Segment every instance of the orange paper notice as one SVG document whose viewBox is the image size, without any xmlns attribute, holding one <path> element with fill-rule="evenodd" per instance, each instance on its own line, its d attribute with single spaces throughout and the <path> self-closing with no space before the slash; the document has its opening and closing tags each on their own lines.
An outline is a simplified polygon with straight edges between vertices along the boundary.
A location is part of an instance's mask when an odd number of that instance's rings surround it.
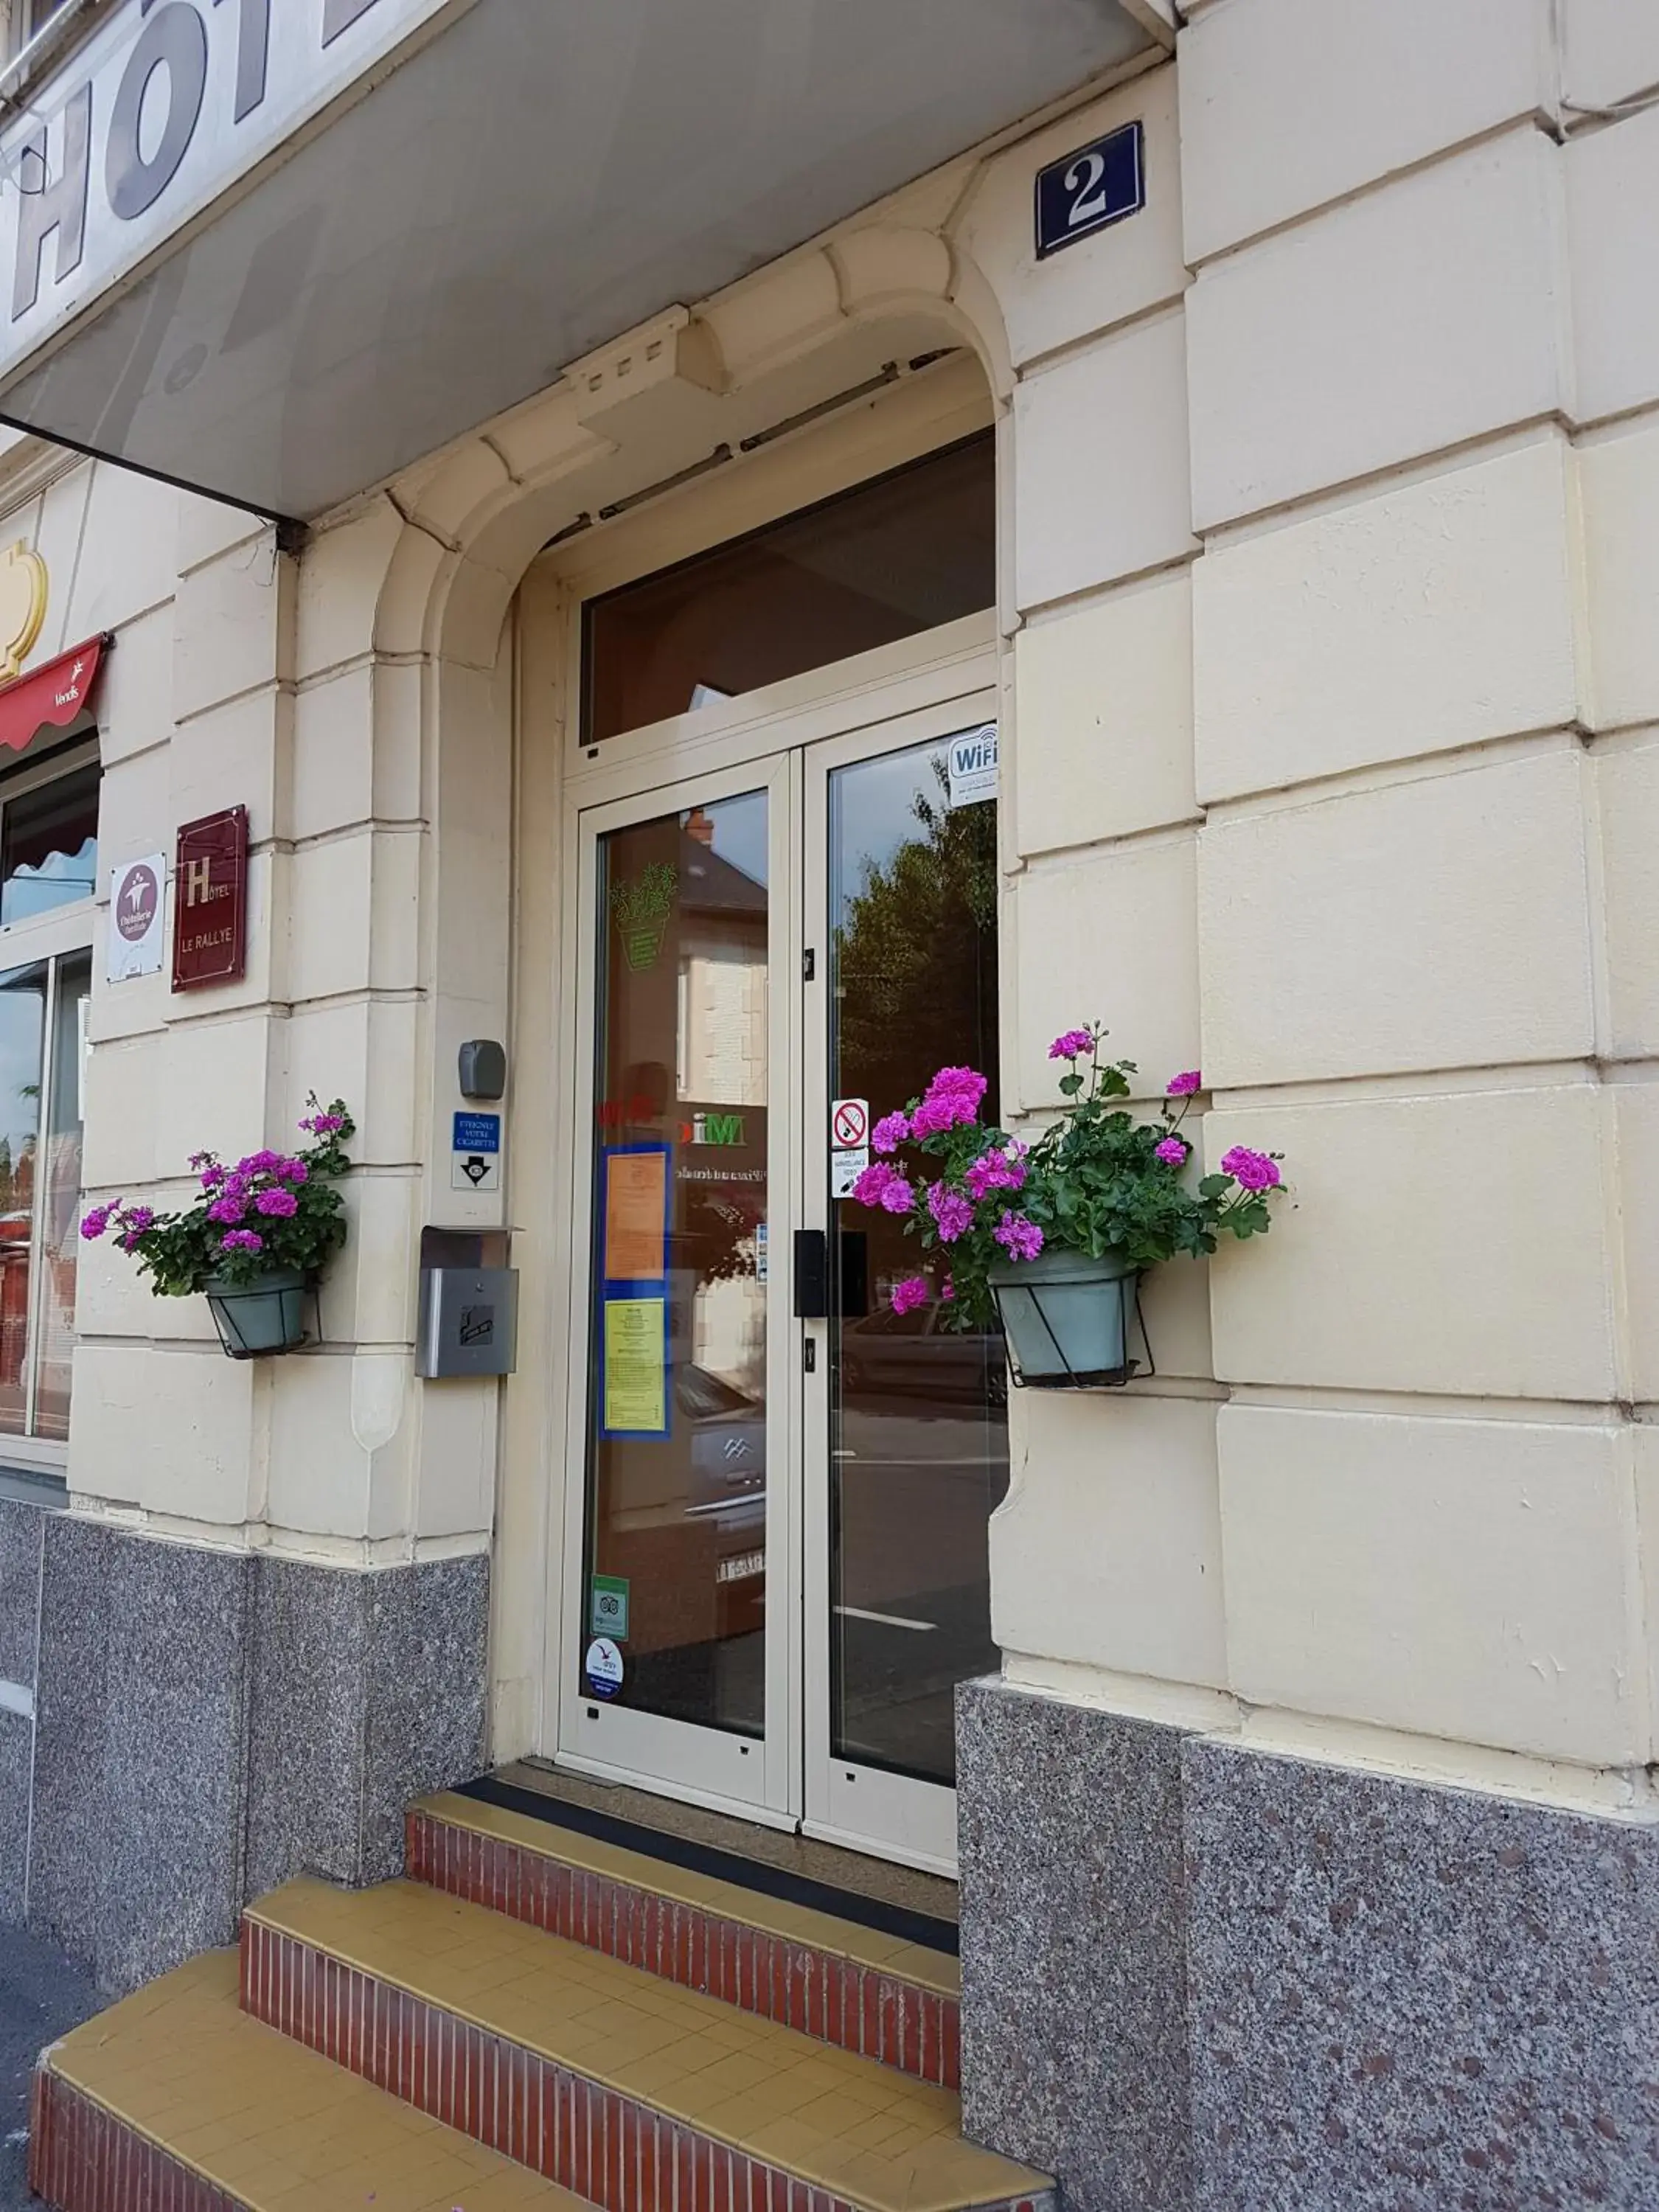
<svg viewBox="0 0 1659 2212">
<path fill-rule="evenodd" d="M 612 1282 L 657 1282 L 665 1278 L 665 1224 L 667 1152 L 653 1148 L 648 1151 L 610 1152 L 606 1157 L 605 1278 Z"/>
</svg>

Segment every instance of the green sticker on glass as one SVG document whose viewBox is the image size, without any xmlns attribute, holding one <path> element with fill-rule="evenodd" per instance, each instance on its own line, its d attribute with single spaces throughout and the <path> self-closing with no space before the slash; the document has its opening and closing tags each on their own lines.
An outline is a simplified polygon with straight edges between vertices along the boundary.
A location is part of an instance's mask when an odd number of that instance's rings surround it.
<svg viewBox="0 0 1659 2212">
<path fill-rule="evenodd" d="M 594 1574 L 591 1578 L 590 1610 L 590 1633 L 596 1637 L 608 1637 L 619 1641 L 627 1639 L 629 1630 L 629 1579 Z"/>
</svg>

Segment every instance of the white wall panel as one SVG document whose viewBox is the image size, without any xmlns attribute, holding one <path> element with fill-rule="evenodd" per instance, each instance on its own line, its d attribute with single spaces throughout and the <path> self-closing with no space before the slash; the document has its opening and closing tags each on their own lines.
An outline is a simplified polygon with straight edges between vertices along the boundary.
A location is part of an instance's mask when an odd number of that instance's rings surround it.
<svg viewBox="0 0 1659 2212">
<path fill-rule="evenodd" d="M 1022 610 L 1095 588 L 1159 564 L 1172 562 L 1196 549 L 1191 534 L 1183 319 L 1178 311 L 1135 325 L 1026 379 L 1015 392 L 1015 540 L 1018 600 Z"/>
<path fill-rule="evenodd" d="M 1017 1481 L 991 1524 L 994 1638 L 1004 1650 L 1218 1687 L 1225 1683 L 1225 1658 L 1213 1402 L 1131 1395 L 1109 1402 L 1027 1391 L 1018 1395 Z"/>
<path fill-rule="evenodd" d="M 1224 1247 L 1209 1267 L 1217 1375 L 1228 1381 L 1480 1396 L 1607 1401 L 1616 1392 L 1601 1092 L 1589 1083 L 1557 1087 L 1354 1098 L 1328 1103 L 1213 1109 L 1204 1121 L 1205 1159 L 1216 1163 L 1236 1143 L 1284 1153 L 1288 1194 L 1267 1237 Z"/>
<path fill-rule="evenodd" d="M 1652 281 L 1652 228 L 1650 213 L 1659 193 L 1659 108 L 1573 140 L 1565 155 L 1577 375 L 1576 415 L 1584 423 L 1651 403 L 1659 394 L 1659 288 Z"/>
<path fill-rule="evenodd" d="M 1195 262 L 1547 105 L 1551 75 L 1547 0 L 1236 0 L 1198 15 L 1180 41 L 1180 82 L 1188 256 Z"/>
<path fill-rule="evenodd" d="M 1109 1025 L 1108 1056 L 1138 1063 L 1137 1093 L 1160 1097 L 1171 1074 L 1197 1065 L 1198 1005 L 1194 838 L 1190 833 L 1092 852 L 1085 858 L 1037 865 L 1024 873 L 1017 887 L 1017 998 L 1003 1018 L 1017 1023 L 1019 1104 L 1047 1111 L 1060 1103 L 1054 1083 L 1065 1069 L 1048 1058 L 1048 1046 L 1061 1031 L 1098 1019 Z"/>
<path fill-rule="evenodd" d="M 1026 626 L 1016 638 L 1014 654 L 1017 740 L 1012 750 L 1016 832 L 1020 853 L 1030 855 L 1189 820 L 1194 817 L 1192 590 L 1189 569 L 1183 568 L 1127 585 L 1102 599 Z"/>
<path fill-rule="evenodd" d="M 1194 708 L 1198 790 L 1207 801 L 1573 721 L 1580 712 L 1571 450 L 1551 434 L 1518 447 L 1212 546 L 1194 568 Z"/>
<path fill-rule="evenodd" d="M 1586 772 L 1577 748 L 1562 749 L 1219 821 L 1212 818 L 1199 841 L 1204 1072 L 1218 1090 L 1327 1078 L 1588 1057 L 1595 1046 L 1584 826 Z"/>
<path fill-rule="evenodd" d="M 1200 530 L 1570 405 L 1559 150 L 1542 134 L 1523 128 L 1373 192 L 1206 268 L 1187 297 L 1194 515 Z"/>
<path fill-rule="evenodd" d="M 1219 1451 L 1231 1686 L 1246 1699 L 1585 1763 L 1620 1763 L 1647 1756 L 1646 1666 L 1629 1571 L 1634 1516 L 1628 1446 L 1613 1428 L 1316 1413 L 1232 1406 L 1220 1415 Z"/>
</svg>

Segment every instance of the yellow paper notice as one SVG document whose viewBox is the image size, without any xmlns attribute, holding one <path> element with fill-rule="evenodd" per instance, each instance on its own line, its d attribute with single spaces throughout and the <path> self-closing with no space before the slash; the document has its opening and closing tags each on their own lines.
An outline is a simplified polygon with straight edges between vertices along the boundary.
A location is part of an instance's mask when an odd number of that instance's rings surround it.
<svg viewBox="0 0 1659 2212">
<path fill-rule="evenodd" d="M 666 1301 L 661 1298 L 610 1299 L 604 1305 L 604 1427 L 611 1433 L 664 1433 L 666 1430 Z"/>
</svg>

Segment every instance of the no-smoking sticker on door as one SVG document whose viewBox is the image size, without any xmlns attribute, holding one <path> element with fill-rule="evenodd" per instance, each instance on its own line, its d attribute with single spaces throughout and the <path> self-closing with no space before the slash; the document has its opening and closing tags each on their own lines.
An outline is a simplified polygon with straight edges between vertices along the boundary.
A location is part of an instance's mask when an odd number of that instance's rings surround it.
<svg viewBox="0 0 1659 2212">
<path fill-rule="evenodd" d="M 831 1111 L 831 1139 L 833 1149 L 839 1151 L 862 1149 L 868 1145 L 870 1126 L 868 1101 L 848 1097 L 834 1102 Z"/>
</svg>

